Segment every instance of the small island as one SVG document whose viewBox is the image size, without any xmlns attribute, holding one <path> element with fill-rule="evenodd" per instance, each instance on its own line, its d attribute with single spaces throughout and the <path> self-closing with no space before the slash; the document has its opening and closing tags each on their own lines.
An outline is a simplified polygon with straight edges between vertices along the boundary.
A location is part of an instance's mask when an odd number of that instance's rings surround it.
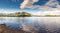
<svg viewBox="0 0 60 33">
<path fill-rule="evenodd" d="M 0 13 L 0 17 L 31 17 L 32 15 L 32 14 L 25 12 L 17 12 L 13 13 L 9 13 L 5 14 L 6 13 Z"/>
</svg>

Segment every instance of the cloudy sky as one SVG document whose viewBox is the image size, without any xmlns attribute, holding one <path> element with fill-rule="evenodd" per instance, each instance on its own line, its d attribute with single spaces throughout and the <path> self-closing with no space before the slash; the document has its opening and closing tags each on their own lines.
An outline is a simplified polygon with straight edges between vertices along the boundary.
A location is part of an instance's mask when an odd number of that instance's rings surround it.
<svg viewBox="0 0 60 33">
<path fill-rule="evenodd" d="M 52 11 L 60 11 L 60 0 L 0 0 L 0 12 L 13 12 L 20 11 L 33 12 L 39 12 Z"/>
</svg>

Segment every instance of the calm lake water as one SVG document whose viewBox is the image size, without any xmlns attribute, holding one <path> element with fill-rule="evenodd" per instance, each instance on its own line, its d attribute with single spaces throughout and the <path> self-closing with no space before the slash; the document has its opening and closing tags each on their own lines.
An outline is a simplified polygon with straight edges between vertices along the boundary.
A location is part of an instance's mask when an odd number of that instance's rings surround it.
<svg viewBox="0 0 60 33">
<path fill-rule="evenodd" d="M 6 25 L 11 27 L 15 29 L 19 29 L 22 25 L 23 24 L 27 26 L 31 26 L 35 28 L 36 30 L 40 31 L 40 30 L 44 32 L 46 31 L 44 30 L 49 31 L 47 30 L 52 31 L 58 31 L 59 33 L 60 29 L 60 17 L 23 17 L 25 18 L 21 17 L 0 17 L 0 24 L 1 24 L 5 23 Z"/>
</svg>

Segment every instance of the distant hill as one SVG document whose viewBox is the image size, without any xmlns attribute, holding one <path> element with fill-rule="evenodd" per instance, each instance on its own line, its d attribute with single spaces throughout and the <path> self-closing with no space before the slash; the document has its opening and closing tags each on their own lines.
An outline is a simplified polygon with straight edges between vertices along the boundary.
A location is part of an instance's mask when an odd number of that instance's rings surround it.
<svg viewBox="0 0 60 33">
<path fill-rule="evenodd" d="M 13 13 L 9 13 L 5 14 L 6 13 L 0 13 L 0 17 L 28 17 L 33 16 L 29 13 L 25 12 L 17 12 Z"/>
</svg>

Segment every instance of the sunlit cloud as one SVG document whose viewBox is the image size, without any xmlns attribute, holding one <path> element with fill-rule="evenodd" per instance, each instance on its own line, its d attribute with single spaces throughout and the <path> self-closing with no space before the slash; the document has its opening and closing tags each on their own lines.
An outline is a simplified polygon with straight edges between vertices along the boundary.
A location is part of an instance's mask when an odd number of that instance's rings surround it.
<svg viewBox="0 0 60 33">
<path fill-rule="evenodd" d="M 21 9 L 28 8 L 33 9 L 44 10 L 52 11 L 57 10 L 57 11 L 60 10 L 60 6 L 58 1 L 56 0 L 49 0 L 46 4 L 42 6 L 38 5 L 33 5 L 34 3 L 40 1 L 38 0 L 33 0 L 35 1 L 31 0 L 24 0 L 24 3 L 23 1 L 20 7 Z"/>
<path fill-rule="evenodd" d="M 20 8 L 24 9 L 22 8 L 30 8 L 34 6 L 33 4 L 36 2 L 40 1 L 38 0 L 24 0 L 20 7 Z"/>
</svg>

